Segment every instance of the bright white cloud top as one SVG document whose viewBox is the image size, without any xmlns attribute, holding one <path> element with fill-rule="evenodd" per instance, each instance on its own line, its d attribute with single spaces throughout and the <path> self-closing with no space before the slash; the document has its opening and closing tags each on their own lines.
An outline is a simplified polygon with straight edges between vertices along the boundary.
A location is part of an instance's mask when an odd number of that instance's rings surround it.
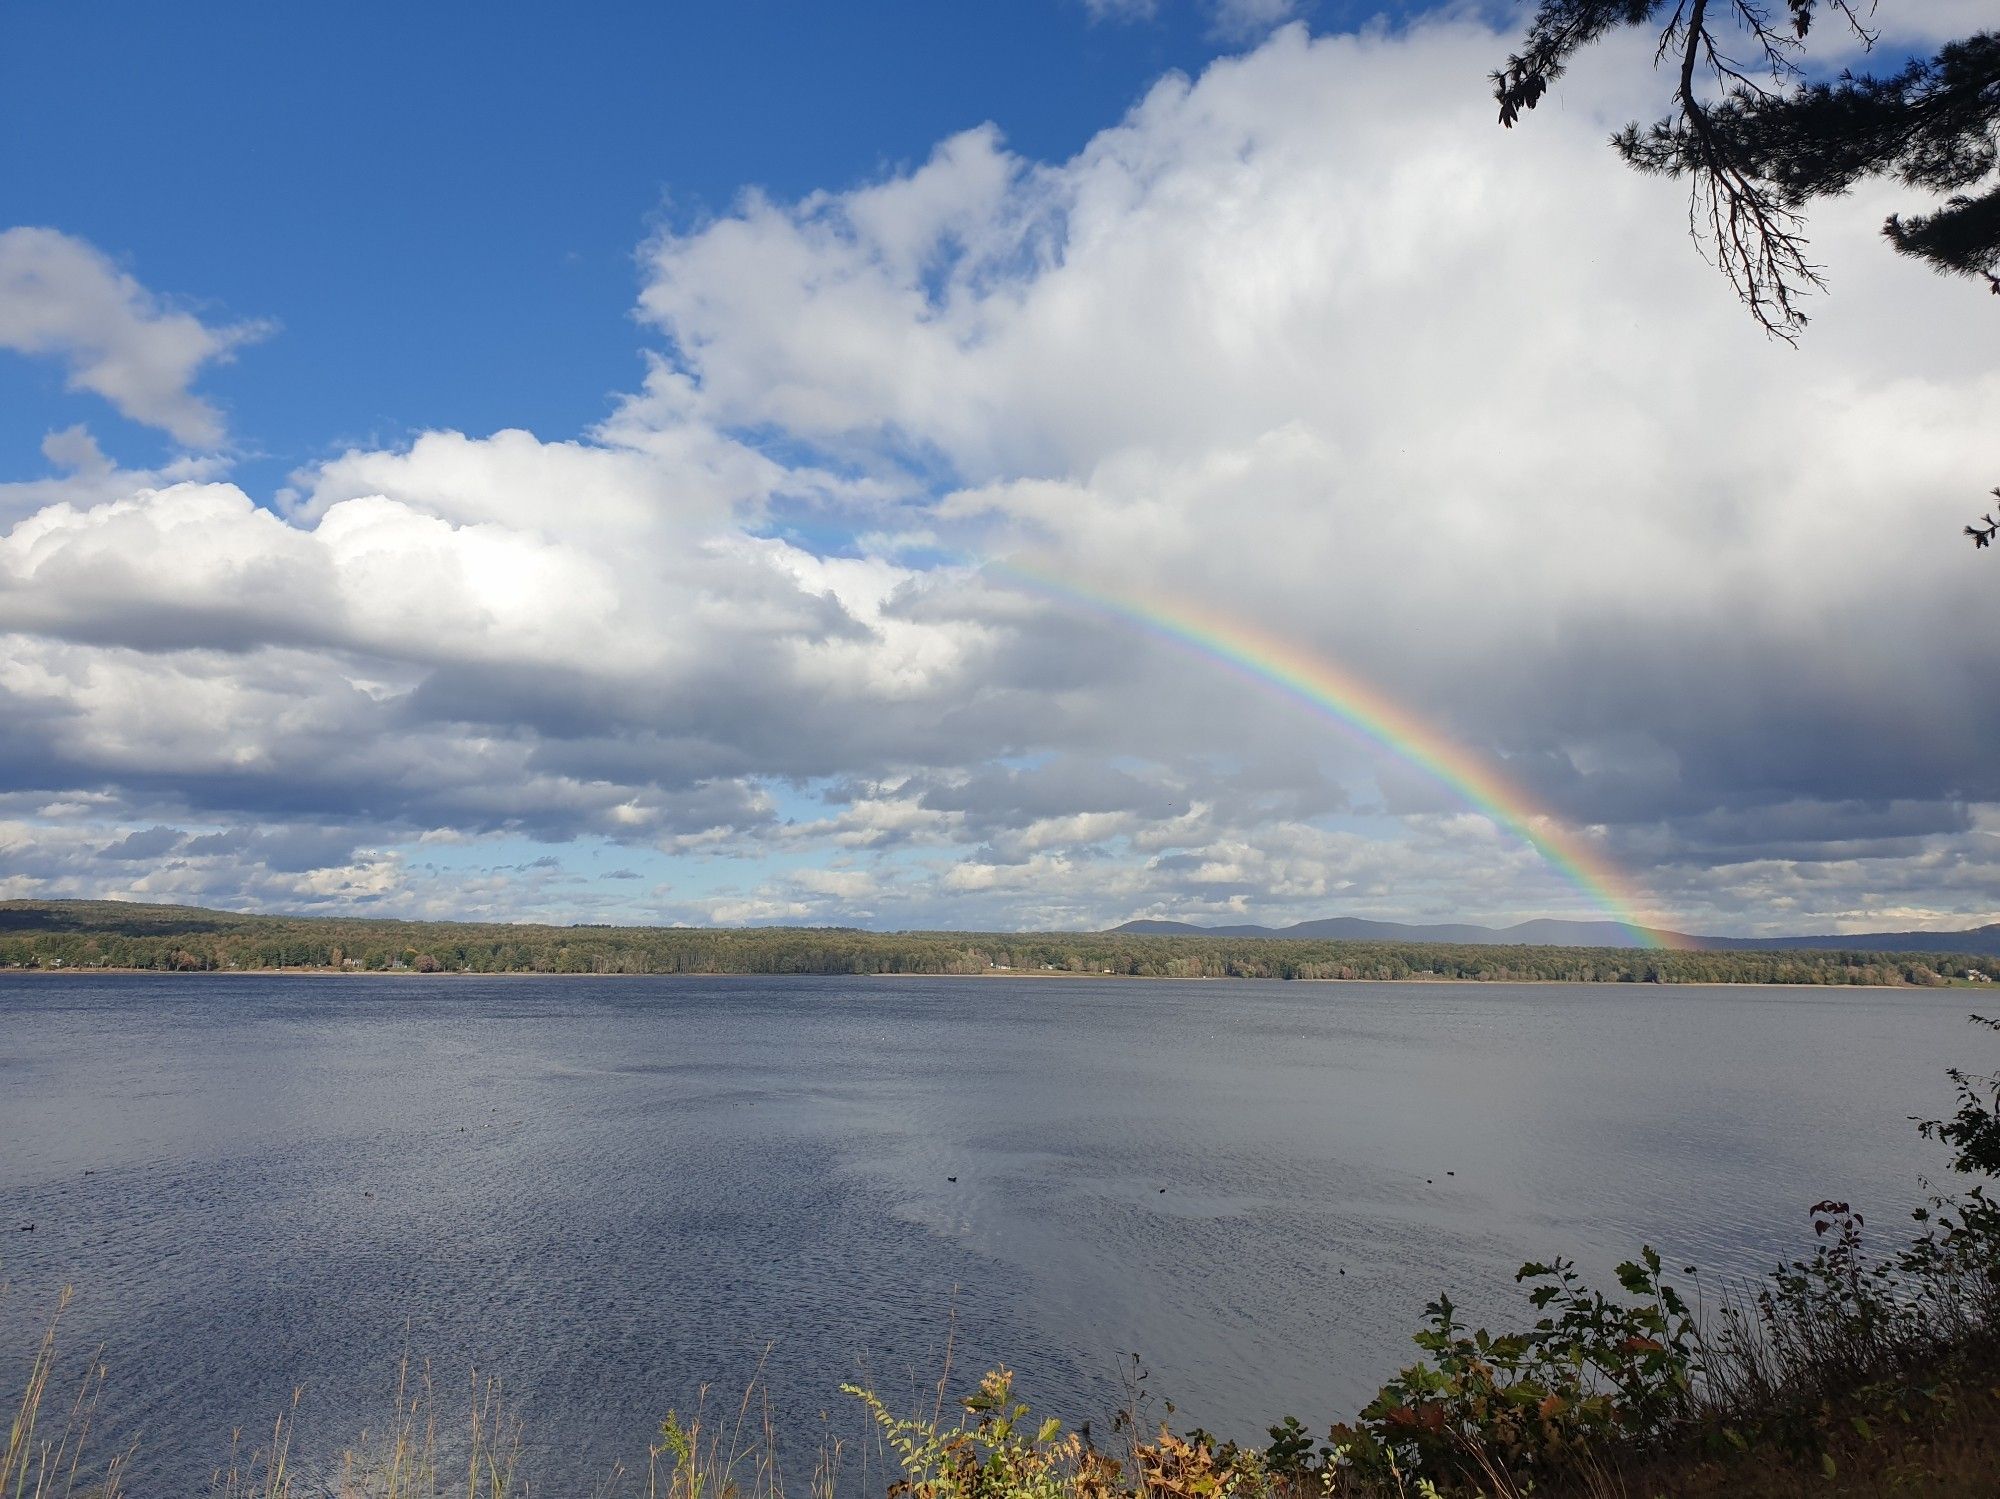
<svg viewBox="0 0 2000 1499">
<path fill-rule="evenodd" d="M 1478 23 L 1440 20 L 1399 33 L 1313 38 L 1294 26 L 1190 79 L 1169 77 L 1068 161 L 1024 160 L 988 125 L 943 140 L 923 164 L 789 202 L 758 194 L 643 247 L 639 316 L 660 343 L 643 386 L 582 437 L 432 432 L 316 464 L 281 495 L 248 495 L 217 468 L 119 472 L 79 429 L 50 439 L 59 474 L 0 489 L 1 894 L 127 894 L 289 908 L 603 919 L 862 921 L 874 925 L 1083 926 L 1145 914 L 1506 918 L 1577 911 L 1576 895 L 1503 828 L 1239 684 L 982 577 L 975 560 L 1032 548 L 1071 576 L 1197 600 L 1366 675 L 1534 792 L 1692 931 L 1989 920 L 2000 882 L 1994 575 L 1951 539 L 1968 499 L 1990 485 L 2000 374 L 1980 299 L 1897 262 L 1874 240 L 1883 205 L 1859 200 L 1819 217 L 1814 240 L 1835 284 L 1800 352 L 1764 341 L 1683 239 L 1677 190 L 1624 173 L 1601 144 L 1630 111 L 1637 55 L 1570 86 L 1526 133 L 1495 130 L 1479 79 L 1506 42 Z M 25 228 L 0 235 L 0 345 L 65 361 L 70 381 L 192 448 L 222 441 L 198 373 L 251 335 L 179 313 L 71 236 Z"/>
</svg>

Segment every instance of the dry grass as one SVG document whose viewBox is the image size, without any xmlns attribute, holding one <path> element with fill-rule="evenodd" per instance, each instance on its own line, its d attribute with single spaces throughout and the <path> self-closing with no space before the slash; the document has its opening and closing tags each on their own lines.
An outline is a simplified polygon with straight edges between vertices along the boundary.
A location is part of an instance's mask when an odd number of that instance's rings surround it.
<svg viewBox="0 0 2000 1499">
<path fill-rule="evenodd" d="M 668 1411 L 648 1452 L 644 1491 L 645 1499 L 787 1499 L 788 1487 L 780 1457 L 781 1445 L 761 1362 L 732 1411 L 727 1405 L 711 1417 L 709 1386 L 700 1387 L 692 1413 L 684 1417 L 676 1410 Z M 806 1486 L 807 1499 L 833 1499 L 839 1475 L 842 1444 L 829 1439 L 823 1442 Z M 630 1476 L 618 1469 L 600 1492 L 609 1499 L 623 1492 Z"/>
<path fill-rule="evenodd" d="M 499 1380 L 470 1375 L 464 1403 L 442 1399 L 427 1365 L 413 1367 L 407 1353 L 400 1363 L 391 1413 L 378 1430 L 363 1429 L 326 1473 L 294 1454 L 299 1393 L 295 1391 L 291 1409 L 275 1419 L 268 1442 L 246 1448 L 238 1431 L 227 1464 L 215 1473 L 211 1490 L 216 1499 L 430 1499 L 461 1493 L 465 1499 L 507 1499 L 526 1490 L 517 1480 L 522 1452 L 522 1424 L 507 1407 Z"/>
<path fill-rule="evenodd" d="M 132 1449 L 112 1450 L 99 1464 L 90 1443 L 105 1387 L 106 1371 L 100 1351 L 87 1361 L 69 1400 L 45 1410 L 57 1372 L 59 1326 L 73 1296 L 66 1287 L 48 1320 L 12 1418 L 7 1445 L 0 1457 L 0 1495 L 8 1499 L 116 1499 L 125 1493 L 123 1483 Z M 0 1304 L 5 1302 L 6 1288 L 0 1286 Z"/>
<path fill-rule="evenodd" d="M 1908 1496 L 1912 1499 L 1991 1499 L 2000 1492 L 2000 1389 L 1992 1382 L 2000 1371 L 1989 1368 L 1931 1386 L 1914 1405 L 1905 1399 L 1908 1391 L 1847 1400 L 1821 1411 L 1826 1437 L 1815 1452 L 1767 1440 L 1740 1452 L 1708 1444 L 1604 1466 L 1597 1474 L 1537 1486 L 1536 1499 L 1818 1499 L 1834 1496 Z"/>
<path fill-rule="evenodd" d="M 297 1439 L 301 1391 L 260 1435 L 234 1432 L 225 1461 L 211 1473 L 209 1499 L 528 1499 L 534 1490 L 524 1464 L 525 1428 L 497 1378 L 472 1373 L 465 1384 L 441 1390 L 430 1368 L 405 1353 L 398 1365 L 393 1403 L 380 1426 L 362 1429 L 330 1462 L 316 1462 Z M 689 1415 L 669 1410 L 639 1467 L 616 1465 L 595 1484 L 565 1474 L 547 1477 L 547 1493 L 589 1495 L 602 1499 L 835 1499 L 842 1444 L 824 1440 L 803 1491 L 789 1487 L 781 1465 L 779 1431 L 760 1363 L 739 1400 L 716 1407 L 704 1385 Z M 152 1499 L 152 1491 L 128 1487 L 136 1442 L 97 1458 L 90 1441 L 106 1387 L 106 1367 L 98 1355 L 88 1360 L 67 1403 L 57 1401 L 61 1322 L 74 1297 L 65 1287 L 49 1317 L 16 1402 L 8 1442 L 0 1457 L 0 1499 Z"/>
</svg>

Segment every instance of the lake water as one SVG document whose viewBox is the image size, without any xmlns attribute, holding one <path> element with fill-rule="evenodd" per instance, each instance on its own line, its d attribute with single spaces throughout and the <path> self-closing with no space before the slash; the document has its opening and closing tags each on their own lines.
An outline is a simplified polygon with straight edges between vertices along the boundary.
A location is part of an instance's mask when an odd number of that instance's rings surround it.
<svg viewBox="0 0 2000 1499">
<path fill-rule="evenodd" d="M 1944 1159 L 1907 1121 L 1949 1110 L 1948 1064 L 1983 1060 L 1963 992 L 1654 987 L 796 978 L 666 979 L 13 976 L 0 984 L 0 1385 L 12 1392 L 55 1287 L 78 1287 L 66 1342 L 107 1345 L 111 1411 L 142 1436 L 142 1492 L 201 1493 L 235 1426 L 264 1427 L 302 1385 L 301 1441 L 329 1453 L 386 1403 L 405 1344 L 455 1383 L 475 1363 L 516 1390 L 543 1471 L 595 1475 L 642 1454 L 660 1416 L 705 1382 L 734 1395 L 762 1360 L 776 1411 L 800 1441 L 823 1409 L 854 1425 L 837 1383 L 864 1373 L 897 1398 L 934 1381 L 955 1319 L 957 1385 L 1004 1359 L 1038 1410 L 1103 1421 L 1120 1401 L 1121 1354 L 1136 1352 L 1181 1421 L 1248 1438 L 1285 1411 L 1318 1427 L 1351 1412 L 1401 1362 L 1425 1302 L 1443 1289 L 1478 1313 L 1516 1314 L 1515 1265 L 1561 1252 L 1600 1272 L 1647 1241 L 1714 1274 L 1753 1272 L 1804 1246 L 1808 1203 L 1844 1196 L 1889 1235 Z"/>
</svg>

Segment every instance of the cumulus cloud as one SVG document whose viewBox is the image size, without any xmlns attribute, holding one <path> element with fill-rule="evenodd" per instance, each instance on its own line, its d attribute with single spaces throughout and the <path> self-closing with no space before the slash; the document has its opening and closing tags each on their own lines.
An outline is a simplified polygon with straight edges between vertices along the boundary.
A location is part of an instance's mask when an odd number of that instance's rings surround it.
<svg viewBox="0 0 2000 1499">
<path fill-rule="evenodd" d="M 1820 216 L 1817 243 L 1837 286 L 1800 352 L 1765 342 L 1682 238 L 1676 190 L 1624 172 L 1601 144 L 1649 72 L 1641 49 L 1612 47 L 1571 77 L 1524 131 L 1497 131 L 1478 81 L 1508 40 L 1464 20 L 1320 39 L 1295 25 L 1193 79 L 1170 77 L 1066 162 L 1023 159 L 991 125 L 951 136 L 915 168 L 790 202 L 759 195 L 644 247 L 640 316 L 665 347 L 608 421 L 580 438 L 441 432 L 319 464 L 266 504 L 211 473 L 118 474 L 78 432 L 54 440 L 64 490 L 12 486 L 17 519 L 0 541 L 0 767 L 20 846 L 71 849 L 42 888 L 72 890 L 105 868 L 212 889 L 238 868 L 248 898 L 444 907 L 711 920 L 863 920 L 882 925 L 1089 925 L 1141 914 L 1281 920 L 1332 913 L 1492 919 L 1590 912 L 1516 834 L 1402 760 L 1252 682 L 986 564 L 1026 554 L 1077 590 L 1236 618 L 1389 694 L 1633 871 L 1676 925 L 1720 931 L 1991 915 L 2000 706 L 1988 649 L 2000 611 L 1989 573 L 1952 538 L 1967 500 L 1989 485 L 1999 372 L 1964 292 L 1894 261 L 1874 235 L 1885 201 L 1863 193 Z M 615 849 L 600 880 L 516 860 L 471 872 L 440 853 L 504 837 Z M 273 827 L 294 853 L 231 831 Z"/>
<path fill-rule="evenodd" d="M 0 231 L 0 348 L 61 359 L 67 367 L 69 388 L 96 393 L 132 420 L 163 430 L 188 448 L 213 448 L 224 440 L 221 413 L 190 389 L 203 365 L 229 358 L 235 348 L 268 332 L 268 325 L 251 322 L 213 328 L 188 312 L 172 308 L 85 241 L 49 228 L 18 227 Z"/>
<path fill-rule="evenodd" d="M 1991 609 L 1978 576 L 1935 550 L 1986 462 L 1980 417 L 1998 391 L 1987 352 L 1946 298 L 1868 243 L 1872 203 L 1826 216 L 1836 275 L 1866 278 L 1858 316 L 1832 303 L 1806 355 L 1764 345 L 1677 237 L 1671 191 L 1610 169 L 1599 143 L 1623 90 L 1567 98 L 1569 116 L 1532 139 L 1483 128 L 1484 101 L 1458 83 L 1496 43 L 1481 29 L 1440 27 L 1409 38 L 1278 39 L 1247 60 L 1215 64 L 1196 86 L 1169 83 L 1060 170 L 1009 158 L 990 131 L 956 139 L 908 177 L 781 210 L 756 202 L 728 224 L 662 245 L 644 305 L 679 342 L 721 412 L 840 440 L 866 430 L 845 399 L 908 442 L 942 450 L 970 482 L 945 508 L 1004 520 L 1088 581 L 1142 580 L 1157 593 L 1223 602 L 1414 692 L 1481 738 L 1541 749 L 1559 735 L 1571 769 L 1641 760 L 1825 782 L 1878 793 L 1865 744 L 1912 715 L 1926 720 L 1925 750 L 1977 743 L 1991 704 L 1952 690 L 1984 651 L 1947 621 Z M 1884 572 L 1906 571 L 1952 599 L 1949 608 L 1842 610 Z M 722 263 L 809 266 L 752 309 Z M 1920 350 L 1873 338 L 1877 300 L 1940 327 Z M 1983 769 L 1967 759 L 1932 771 L 1955 789 L 1991 795 Z M 1799 757 L 1800 728 L 1850 741 L 1852 754 Z M 1672 743 L 1604 748 L 1621 727 L 1642 724 Z"/>
<path fill-rule="evenodd" d="M 54 471 L 39 478 L 0 484 L 0 526 L 10 526 L 17 520 L 59 503 L 87 507 L 128 497 L 139 490 L 222 477 L 229 470 L 227 460 L 215 454 L 179 454 L 152 470 L 123 468 L 108 457 L 86 426 L 79 424 L 46 434 L 39 448 Z"/>
</svg>

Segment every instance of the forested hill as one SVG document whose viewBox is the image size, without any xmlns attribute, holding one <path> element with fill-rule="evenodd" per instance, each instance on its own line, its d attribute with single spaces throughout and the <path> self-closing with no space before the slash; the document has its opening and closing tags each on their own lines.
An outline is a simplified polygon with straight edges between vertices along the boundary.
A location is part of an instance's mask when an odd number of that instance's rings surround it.
<svg viewBox="0 0 2000 1499">
<path fill-rule="evenodd" d="M 846 928 L 667 928 L 455 923 L 246 915 L 184 907 L 108 902 L 0 901 L 0 969 L 135 969 L 203 972 L 287 969 L 433 973 L 1122 975 L 1160 978 L 1425 979 L 1882 984 L 1932 984 L 2000 978 L 2000 960 L 1990 956 L 1842 951 L 1661 952 L 1641 949 L 1250 937 L 1213 934 L 872 932 Z"/>
<path fill-rule="evenodd" d="M 1279 929 L 1250 924 L 1206 927 L 1175 921 L 1139 919 L 1113 929 L 1117 934 L 1419 942 L 1470 945 L 1521 945 L 1626 948 L 1641 945 L 1630 927 L 1612 921 L 1534 920 L 1499 929 L 1462 923 L 1418 925 L 1351 917 L 1311 920 Z M 1910 931 L 1751 938 L 1698 936 L 1668 932 L 1676 946 L 1690 946 L 1709 951 L 1823 950 L 1887 952 L 1943 952 L 2000 956 L 2000 923 L 1961 931 L 1943 932 Z"/>
</svg>

